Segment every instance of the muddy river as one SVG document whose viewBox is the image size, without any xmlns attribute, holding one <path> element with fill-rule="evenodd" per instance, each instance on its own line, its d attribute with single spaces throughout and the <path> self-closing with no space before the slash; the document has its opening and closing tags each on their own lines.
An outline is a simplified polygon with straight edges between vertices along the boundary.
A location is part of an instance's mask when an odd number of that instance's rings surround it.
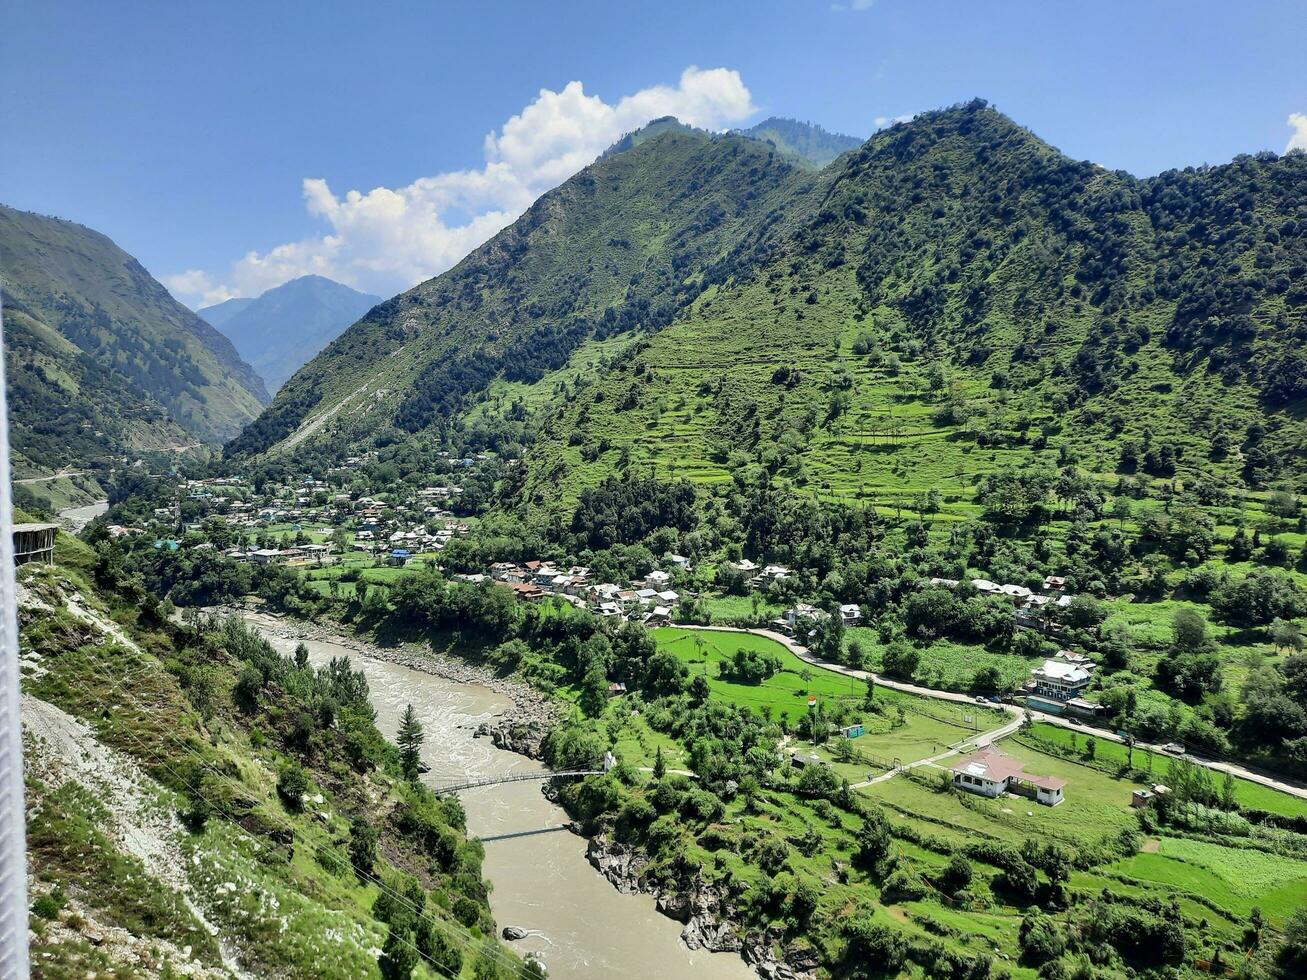
<svg viewBox="0 0 1307 980">
<path fill-rule="evenodd" d="M 680 924 L 657 913 L 651 895 L 622 896 L 586 862 L 584 840 L 566 830 L 567 814 L 542 796 L 539 783 L 525 782 L 462 792 L 470 833 L 481 838 L 485 847 L 484 875 L 492 884 L 491 906 L 499 927 L 514 926 L 530 931 L 527 938 L 512 944 L 519 952 L 536 952 L 554 978 L 665 978 L 669 980 L 751 980 L 755 975 L 736 954 L 689 951 L 680 939 Z M 424 778 L 433 786 L 508 772 L 542 771 L 542 764 L 494 747 L 488 739 L 472 737 L 477 725 L 507 709 L 510 699 L 485 687 L 462 684 L 369 657 L 330 642 L 306 641 L 314 664 L 346 654 L 367 676 L 380 730 L 393 739 L 406 704 L 412 702 L 425 730 L 422 760 L 431 768 Z M 279 636 L 254 616 L 250 624 L 260 628 L 279 651 L 292 652 L 296 641 Z"/>
</svg>

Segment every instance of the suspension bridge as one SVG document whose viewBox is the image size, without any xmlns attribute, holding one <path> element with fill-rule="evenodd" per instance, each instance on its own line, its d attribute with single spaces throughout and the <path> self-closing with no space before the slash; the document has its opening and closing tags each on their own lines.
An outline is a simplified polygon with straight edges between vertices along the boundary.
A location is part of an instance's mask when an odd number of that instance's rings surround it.
<svg viewBox="0 0 1307 980">
<path fill-rule="evenodd" d="M 436 796 L 449 795 L 472 789 L 510 783 L 530 781 L 543 781 L 567 778 L 580 778 L 593 775 L 601 775 L 605 772 L 605 769 L 577 770 L 558 772 L 550 771 L 526 773 L 500 774 L 434 788 Z"/>
</svg>

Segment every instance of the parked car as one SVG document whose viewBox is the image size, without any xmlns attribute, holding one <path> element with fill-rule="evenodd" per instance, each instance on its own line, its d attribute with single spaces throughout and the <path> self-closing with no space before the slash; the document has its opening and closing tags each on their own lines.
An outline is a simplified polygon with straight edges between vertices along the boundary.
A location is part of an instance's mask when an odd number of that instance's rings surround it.
<svg viewBox="0 0 1307 980">
<path fill-rule="evenodd" d="M 1162 746 L 1162 751 L 1175 755 L 1183 755 L 1185 751 L 1185 745 L 1173 742 Z"/>
</svg>

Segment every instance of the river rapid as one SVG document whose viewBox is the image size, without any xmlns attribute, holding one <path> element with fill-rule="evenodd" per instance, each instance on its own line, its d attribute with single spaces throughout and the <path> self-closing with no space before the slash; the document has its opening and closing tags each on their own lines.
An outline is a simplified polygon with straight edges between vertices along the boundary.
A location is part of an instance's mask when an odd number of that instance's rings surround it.
<svg viewBox="0 0 1307 980">
<path fill-rule="evenodd" d="M 469 832 L 485 844 L 484 876 L 492 883 L 491 906 L 498 925 L 525 928 L 529 936 L 510 945 L 524 953 L 535 952 L 554 978 L 666 978 L 670 980 L 749 980 L 756 976 L 737 954 L 690 951 L 680 939 L 680 924 L 656 912 L 651 895 L 622 895 L 590 866 L 585 857 L 585 840 L 567 830 L 568 814 L 543 796 L 540 783 L 524 782 L 462 792 Z M 541 763 L 495 747 L 488 738 L 473 738 L 477 726 L 508 709 L 510 697 L 478 685 L 463 684 L 374 658 L 329 641 L 305 640 L 314 665 L 347 655 L 367 677 L 380 731 L 393 740 L 406 705 L 412 703 L 426 734 L 421 757 L 430 770 L 423 778 L 434 787 L 481 776 L 544 770 Z M 291 653 L 298 641 L 280 634 L 268 618 L 252 615 L 247 618 L 280 652 Z"/>
</svg>

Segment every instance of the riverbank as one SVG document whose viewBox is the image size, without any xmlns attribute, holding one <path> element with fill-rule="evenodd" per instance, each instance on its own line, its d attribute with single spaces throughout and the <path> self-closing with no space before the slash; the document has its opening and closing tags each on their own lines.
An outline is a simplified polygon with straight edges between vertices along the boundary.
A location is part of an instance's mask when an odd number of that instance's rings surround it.
<svg viewBox="0 0 1307 980">
<path fill-rule="evenodd" d="M 680 924 L 679 939 L 688 951 L 738 958 L 753 974 L 768 980 L 813 980 L 817 964 L 811 946 L 782 947 L 783 930 L 746 930 L 730 896 L 698 874 L 672 881 L 656 880 L 646 874 L 649 862 L 642 853 L 603 834 L 587 838 L 575 820 L 567 820 L 563 828 L 585 841 L 584 856 L 590 867 L 623 896 L 644 896 L 658 915 Z M 302 641 L 330 645 L 365 658 L 424 673 L 456 684 L 478 686 L 511 700 L 510 706 L 494 717 L 478 722 L 474 737 L 488 737 L 496 748 L 539 761 L 542 743 L 549 730 L 563 718 L 559 707 L 526 683 L 498 676 L 484 666 L 413 643 L 388 646 L 369 641 L 341 623 L 311 623 L 268 612 L 221 608 L 209 612 L 238 615 L 288 644 Z M 556 806 L 555 793 L 546 794 Z"/>
<path fill-rule="evenodd" d="M 749 980 L 756 975 L 735 946 L 688 941 L 684 920 L 650 888 L 612 886 L 610 876 L 598 874 L 587 853 L 604 845 L 587 840 L 569 814 L 531 781 L 460 792 L 469 831 L 485 848 L 484 875 L 494 886 L 490 899 L 496 921 L 509 932 L 514 948 L 540 956 L 555 977 L 589 980 L 648 975 L 649 964 L 658 964 L 657 975 L 673 980 Z M 306 642 L 311 662 L 320 666 L 335 657 L 350 656 L 367 677 L 380 731 L 393 738 L 407 704 L 412 703 L 428 737 L 421 748 L 426 784 L 436 787 L 479 776 L 543 771 L 540 763 L 475 734 L 510 717 L 518 699 L 540 699 L 536 692 L 455 658 L 433 656 L 418 646 L 399 648 L 377 645 L 334 623 L 309 623 L 243 610 L 223 610 L 241 615 L 283 654 L 290 654 L 298 642 Z"/>
<path fill-rule="evenodd" d="M 556 704 L 527 684 L 499 676 L 484 666 L 415 643 L 387 646 L 371 642 L 338 623 L 325 624 L 309 623 L 273 613 L 221 608 L 217 613 L 237 615 L 289 640 L 329 643 L 363 656 L 430 674 L 455 683 L 480 686 L 511 699 L 511 706 L 496 718 L 482 722 L 475 735 L 491 738 L 496 747 L 539 760 L 544 738 L 563 715 Z"/>
</svg>

